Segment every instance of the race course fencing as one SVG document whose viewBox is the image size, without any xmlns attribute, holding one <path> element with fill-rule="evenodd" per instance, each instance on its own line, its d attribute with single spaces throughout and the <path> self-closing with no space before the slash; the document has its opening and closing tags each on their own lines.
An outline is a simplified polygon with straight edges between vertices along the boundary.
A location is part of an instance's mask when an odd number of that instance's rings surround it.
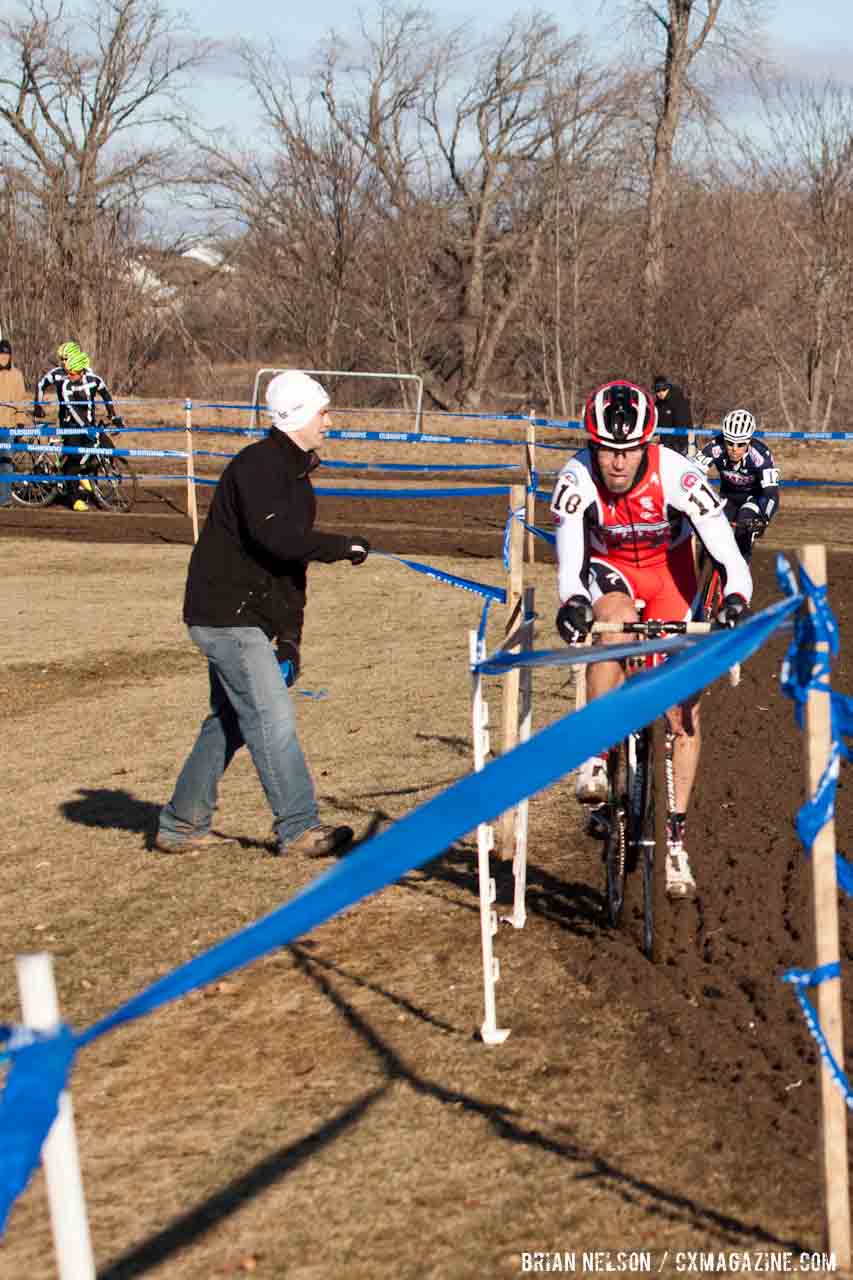
<svg viewBox="0 0 853 1280">
<path fill-rule="evenodd" d="M 262 404 L 198 403 L 187 401 L 128 401 L 121 404 L 127 420 L 126 426 L 109 430 L 117 436 L 153 434 L 183 437 L 184 448 L 148 448 L 82 449 L 61 444 L 62 434 L 79 434 L 79 430 L 41 424 L 16 430 L 12 440 L 0 433 L 0 451 L 14 456 L 49 449 L 58 455 L 109 454 L 129 461 L 149 459 L 157 463 L 179 463 L 179 470 L 158 465 L 139 474 L 140 483 L 157 486 L 186 484 L 186 512 L 192 521 L 194 541 L 198 535 L 198 489 L 215 485 L 223 464 L 234 456 L 234 450 L 196 447 L 201 435 L 225 436 L 231 442 L 250 440 L 266 433 L 255 426 Z M 425 479 L 464 473 L 523 473 L 528 493 L 526 519 L 533 524 L 535 496 L 548 498 L 547 490 L 538 489 L 539 481 L 553 478 L 559 468 L 536 473 L 536 449 L 569 453 L 583 442 L 582 424 L 576 420 L 560 420 L 513 413 L 428 413 L 429 423 L 476 422 L 516 433 L 512 435 L 463 435 L 423 430 L 422 398 L 419 392 L 414 431 L 335 428 L 328 437 L 369 446 L 416 447 L 422 456 L 426 446 L 475 447 L 481 457 L 497 446 L 507 454 L 515 448 L 515 455 L 473 462 L 400 461 L 364 457 L 352 460 L 323 458 L 321 475 L 331 472 L 372 473 L 387 478 L 396 473 Z M 368 489 L 321 485 L 316 488 L 333 496 L 412 499 L 470 497 L 505 492 L 503 485 L 439 487 L 432 482 L 417 488 L 395 489 L 385 486 Z M 847 442 L 853 439 L 852 432 L 759 431 L 757 436 L 793 442 Z M 781 480 L 781 487 L 795 489 L 842 489 L 853 487 L 853 479 L 804 477 Z M 661 437 L 689 434 L 691 440 L 715 434 L 716 427 L 660 428 Z M 374 419 L 402 414 L 413 415 L 411 410 L 351 410 L 336 407 L 335 416 L 353 414 Z M 32 483 L 47 482 L 44 476 L 21 473 L 18 479 Z M 224 419 L 236 417 L 249 425 L 233 426 Z M 542 439 L 547 432 L 559 432 L 561 438 Z M 179 404 L 183 412 L 184 423 L 177 422 Z M 27 443 L 27 437 L 38 437 L 38 444 Z M 30 407 L 21 405 L 21 415 Z"/>
<path fill-rule="evenodd" d="M 818 784 L 800 814 L 801 828 L 812 841 L 817 902 L 836 913 L 834 840 L 824 838 L 831 819 L 838 759 L 848 751 L 839 741 L 853 726 L 853 702 L 831 693 L 827 676 L 835 626 L 826 601 L 826 587 L 801 567 L 798 579 L 781 556 L 778 567 L 785 597 L 734 629 L 718 631 L 700 640 L 678 639 L 667 662 L 638 674 L 618 690 L 560 718 L 488 763 L 480 753 L 473 771 L 352 852 L 276 910 L 173 970 L 80 1032 L 58 1022 L 58 1015 L 3 1029 L 0 1047 L 10 1066 L 0 1102 L 0 1230 L 42 1155 L 56 1162 L 48 1185 L 62 1200 L 66 1216 L 76 1203 L 86 1213 L 81 1191 L 74 1192 L 76 1151 L 66 1118 L 63 1144 L 44 1145 L 63 1104 L 77 1054 L 97 1039 L 289 943 L 449 849 L 454 842 L 560 780 L 589 757 L 697 693 L 758 650 L 796 615 L 798 621 L 784 671 L 784 689 L 793 697 L 805 726 L 823 703 L 828 744 L 821 762 L 819 741 L 813 757 Z M 835 955 L 822 955 L 817 970 L 791 977 L 820 1041 L 832 1094 L 851 1105 L 835 1027 L 821 1023 L 802 990 L 819 983 L 819 993 L 841 994 L 835 918 Z M 472 678 L 548 664 L 596 660 L 591 650 L 535 651 L 516 629 L 506 647 L 488 659 L 472 644 Z M 845 1150 L 843 1181 L 835 1151 L 824 1160 L 831 1206 L 847 1199 Z M 841 1225 L 830 1215 L 830 1243 L 843 1267 L 849 1259 L 849 1207 L 846 1243 Z M 87 1241 L 86 1226 L 65 1221 L 65 1240 Z M 78 1261 L 66 1258 L 62 1276 L 94 1275 L 93 1268 L 73 1270 Z M 660 641 L 625 646 L 625 653 L 642 654 L 662 646 Z M 828 1142 L 836 1141 L 829 1105 L 822 1126 Z M 481 919 L 492 933 L 491 900 Z M 840 878 L 849 885 L 853 870 L 842 863 Z M 823 923 L 818 933 L 832 941 L 832 929 Z M 531 623 L 525 607 L 521 627 Z"/>
</svg>

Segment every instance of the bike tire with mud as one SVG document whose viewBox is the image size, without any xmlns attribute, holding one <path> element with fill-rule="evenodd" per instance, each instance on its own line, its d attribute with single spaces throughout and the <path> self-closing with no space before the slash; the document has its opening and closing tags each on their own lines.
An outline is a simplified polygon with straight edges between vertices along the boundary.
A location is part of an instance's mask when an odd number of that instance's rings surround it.
<svg viewBox="0 0 853 1280">
<path fill-rule="evenodd" d="M 55 475 L 53 468 L 33 459 L 30 453 L 18 453 L 13 455 L 14 470 L 11 478 L 11 495 L 13 502 L 25 507 L 47 507 L 56 501 L 61 491 L 58 483 L 31 481 L 14 481 L 14 473 Z"/>
<path fill-rule="evenodd" d="M 610 750 L 607 757 L 608 791 L 608 832 L 606 837 L 604 853 L 605 871 L 605 906 L 608 922 L 611 927 L 618 927 L 624 907 L 628 849 L 629 780 L 626 742 L 622 741 Z"/>
<path fill-rule="evenodd" d="M 95 503 L 103 510 L 124 514 L 129 513 L 135 504 L 138 496 L 138 480 L 134 471 L 124 459 L 118 458 L 102 459 L 97 470 L 86 477 L 90 480 Z"/>
<path fill-rule="evenodd" d="M 671 906 L 666 892 L 667 818 L 668 814 L 666 770 L 667 746 L 665 720 L 661 716 L 646 730 L 646 789 L 643 819 L 644 942 L 644 953 L 654 963 L 663 963 L 669 958 L 672 942 Z"/>
</svg>

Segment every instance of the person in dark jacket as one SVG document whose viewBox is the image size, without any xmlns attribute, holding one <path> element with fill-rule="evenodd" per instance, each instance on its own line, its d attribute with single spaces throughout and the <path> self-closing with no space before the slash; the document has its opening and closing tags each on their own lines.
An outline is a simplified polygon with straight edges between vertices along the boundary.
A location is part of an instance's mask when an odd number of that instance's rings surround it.
<svg viewBox="0 0 853 1280">
<path fill-rule="evenodd" d="M 298 740 L 289 686 L 298 674 L 308 563 L 348 560 L 355 565 L 365 562 L 370 548 L 366 538 L 315 530 L 316 499 L 309 475 L 320 464 L 317 452 L 330 425 L 329 396 L 320 384 L 302 372 L 290 370 L 273 377 L 266 395 L 273 426 L 266 438 L 243 449 L 224 469 L 199 540 L 190 558 L 183 613 L 191 638 L 209 662 L 210 711 L 178 778 L 171 800 L 161 811 L 154 849 L 172 853 L 217 843 L 210 833 L 220 778 L 241 746 L 248 746 L 273 815 L 278 854 L 301 853 L 317 856 L 339 852 L 352 841 L 352 829 L 319 822 L 314 786 Z"/>
<path fill-rule="evenodd" d="M 23 403 L 27 397 L 22 373 L 12 362 L 12 348 L 8 339 L 2 338 L 0 342 L 0 442 L 11 443 L 12 433 L 16 427 L 22 427 L 25 421 Z M 0 507 L 11 504 L 12 485 L 4 478 L 14 471 L 11 451 L 4 449 L 0 453 L 0 497 Z"/>
<path fill-rule="evenodd" d="M 690 402 L 679 386 L 672 384 L 664 375 L 659 375 L 654 378 L 653 387 L 658 414 L 658 428 L 685 428 L 684 432 L 676 435 L 668 435 L 664 441 L 667 447 L 671 448 L 684 455 L 688 454 L 688 439 L 686 431 L 693 426 Z"/>
</svg>

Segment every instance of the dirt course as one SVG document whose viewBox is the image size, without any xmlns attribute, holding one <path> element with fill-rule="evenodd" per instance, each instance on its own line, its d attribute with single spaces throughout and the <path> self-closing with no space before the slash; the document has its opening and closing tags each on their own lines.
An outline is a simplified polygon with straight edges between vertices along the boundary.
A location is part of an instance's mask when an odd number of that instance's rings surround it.
<svg viewBox="0 0 853 1280">
<path fill-rule="evenodd" d="M 629 935 L 603 925 L 599 847 L 585 835 L 568 780 L 531 803 L 529 925 L 499 930 L 498 1022 L 513 1029 L 505 1046 L 486 1049 L 473 1034 L 482 1019 L 474 845 L 470 837 L 404 881 L 217 987 L 100 1041 L 82 1056 L 72 1083 L 101 1277 L 465 1277 L 522 1275 L 531 1252 L 580 1251 L 646 1251 L 662 1275 L 687 1272 L 686 1250 L 763 1259 L 765 1274 L 806 1274 L 822 1245 L 815 1050 L 782 972 L 811 964 L 809 869 L 792 824 L 802 794 L 801 737 L 777 684 L 786 637 L 778 637 L 747 664 L 739 689 L 719 681 L 704 700 L 705 750 L 687 841 L 701 890 L 695 904 L 679 906 L 681 948 L 668 965 L 649 965 Z M 275 906 L 326 864 L 285 868 L 264 852 L 268 818 L 250 766 L 236 764 L 221 798 L 220 827 L 240 842 L 196 859 L 158 860 L 143 843 L 193 735 L 204 701 L 204 674 L 182 634 L 178 617 L 189 522 L 152 498 L 129 517 L 0 511 L 7 645 L 0 667 L 10 788 L 1 884 L 9 904 L 0 978 L 0 1022 L 17 1015 L 11 956 L 28 948 L 54 951 L 65 1016 L 81 1027 L 181 960 Z M 326 810 L 361 827 L 402 815 L 470 768 L 464 630 L 477 624 L 475 602 L 375 558 L 361 571 L 337 566 L 313 577 L 304 683 L 328 687 L 329 700 L 301 704 L 304 737 Z M 499 583 L 504 499 L 400 503 L 322 499 L 324 524 L 367 532 L 376 548 L 417 557 L 480 580 Z M 830 597 L 843 635 L 832 683 L 850 691 L 853 518 L 840 504 L 788 505 L 755 559 L 758 607 L 777 598 L 771 552 L 809 541 L 829 544 Z M 53 1274 L 41 1177 L 15 1210 L 0 1253 L 0 1274 L 35 1279 Z M 541 617 L 537 646 L 552 645 L 553 571 L 547 548 L 532 573 Z M 536 677 L 535 728 L 568 707 L 565 672 Z M 851 828 L 850 780 L 842 772 L 837 825 L 842 850 Z M 842 901 L 842 962 L 853 955 L 851 909 Z M 511 868 L 497 865 L 499 906 L 511 900 Z M 845 1012 L 850 1060 L 853 986 L 847 978 Z"/>
</svg>

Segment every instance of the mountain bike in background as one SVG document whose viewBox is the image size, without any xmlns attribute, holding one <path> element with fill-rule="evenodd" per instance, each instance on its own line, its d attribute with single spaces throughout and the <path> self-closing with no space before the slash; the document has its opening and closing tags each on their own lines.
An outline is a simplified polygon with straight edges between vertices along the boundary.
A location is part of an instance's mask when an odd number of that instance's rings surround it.
<svg viewBox="0 0 853 1280">
<path fill-rule="evenodd" d="M 624 917 L 627 887 L 642 880 L 642 945 L 645 955 L 656 964 L 666 959 L 669 943 L 664 924 L 673 909 L 666 892 L 666 864 L 669 815 L 676 811 L 672 759 L 673 737 L 664 714 L 649 725 L 633 732 L 607 752 L 608 797 L 602 815 L 604 832 L 605 892 L 607 918 L 612 927 L 619 926 Z M 710 622 L 640 620 L 632 623 L 593 623 L 592 634 L 627 634 L 638 639 L 653 640 L 675 635 L 706 635 L 713 629 Z M 641 659 L 626 662 L 626 674 L 658 665 L 667 655 L 652 653 Z"/>
<path fill-rule="evenodd" d="M 38 437 L 13 437 L 15 442 L 38 445 L 33 451 L 12 453 L 14 472 L 21 476 L 45 476 L 43 480 L 16 480 L 12 477 L 12 499 L 20 505 L 32 507 L 47 507 L 66 494 L 70 483 L 87 481 L 89 493 L 98 507 L 106 511 L 126 513 L 132 510 L 138 495 L 138 478 L 127 460 L 113 455 L 107 456 L 87 451 L 80 454 L 80 474 L 69 476 L 63 470 L 64 455 L 59 453 L 63 438 L 49 436 L 50 427 L 40 424 L 42 431 Z M 114 449 L 115 443 L 105 428 L 107 424 L 101 420 L 98 424 L 97 442 L 91 448 Z"/>
</svg>

